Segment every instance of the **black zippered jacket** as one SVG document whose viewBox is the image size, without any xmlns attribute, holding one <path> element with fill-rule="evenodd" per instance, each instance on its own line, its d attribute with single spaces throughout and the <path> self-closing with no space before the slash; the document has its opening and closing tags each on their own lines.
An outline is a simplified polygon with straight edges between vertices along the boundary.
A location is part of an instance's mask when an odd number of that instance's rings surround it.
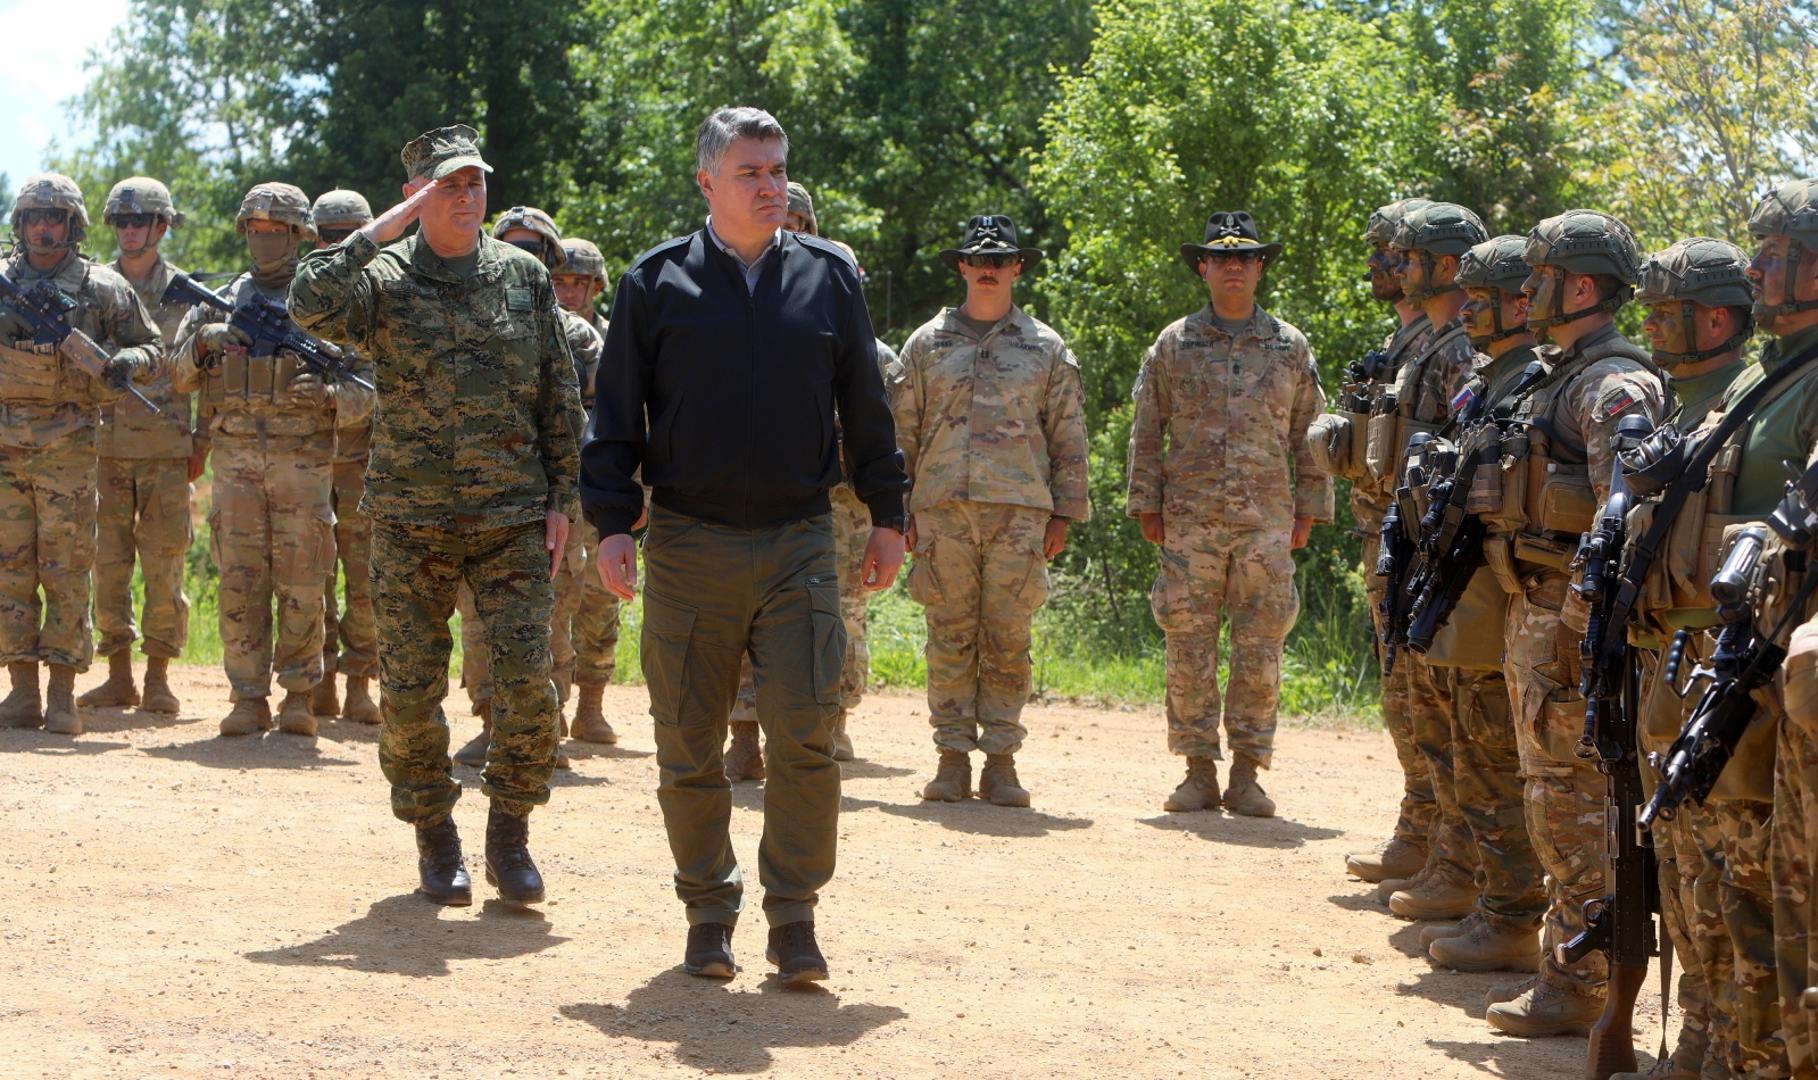
<svg viewBox="0 0 1818 1080">
<path fill-rule="evenodd" d="M 786 232 L 762 262 L 756 289 L 748 292 L 740 265 L 702 230 L 667 242 L 642 255 L 619 281 L 596 380 L 596 402 L 582 454 L 581 492 L 585 515 L 603 537 L 628 532 L 644 507 L 638 469 L 658 506 L 707 521 L 744 528 L 769 527 L 829 512 L 828 490 L 842 477 L 834 427 L 836 407 L 854 469 L 853 486 L 876 522 L 900 517 L 908 483 L 875 353 L 875 339 L 855 268 L 843 251 L 816 237 Z"/>
</svg>

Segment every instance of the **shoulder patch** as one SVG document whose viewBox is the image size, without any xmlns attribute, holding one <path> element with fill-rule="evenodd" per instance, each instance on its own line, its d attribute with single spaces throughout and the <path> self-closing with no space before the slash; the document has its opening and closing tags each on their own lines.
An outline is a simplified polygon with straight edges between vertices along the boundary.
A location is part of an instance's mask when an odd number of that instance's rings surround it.
<svg viewBox="0 0 1818 1080">
<path fill-rule="evenodd" d="M 1593 410 L 1593 422 L 1604 423 L 1640 401 L 1633 387 L 1623 385 L 1608 391 L 1596 404 Z"/>
<path fill-rule="evenodd" d="M 531 288 L 523 286 L 513 286 L 506 289 L 507 310 L 517 312 L 529 312 L 534 310 L 534 296 Z"/>
</svg>

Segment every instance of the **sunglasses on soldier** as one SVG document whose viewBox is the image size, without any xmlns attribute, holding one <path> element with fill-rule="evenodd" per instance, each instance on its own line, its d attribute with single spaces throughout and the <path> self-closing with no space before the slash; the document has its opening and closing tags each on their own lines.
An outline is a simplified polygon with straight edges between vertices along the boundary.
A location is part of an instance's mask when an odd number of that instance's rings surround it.
<svg viewBox="0 0 1818 1080">
<path fill-rule="evenodd" d="M 548 243 L 543 240 L 520 240 L 505 241 L 507 243 L 531 254 L 547 265 L 550 261 L 550 251 Z"/>
<path fill-rule="evenodd" d="M 325 244 L 331 245 L 343 242 L 355 232 L 356 228 L 318 228 L 319 239 Z"/>
<path fill-rule="evenodd" d="M 68 211 L 60 208 L 31 208 L 20 211 L 19 219 L 21 226 L 28 226 L 38 224 L 55 224 L 67 221 Z"/>
<path fill-rule="evenodd" d="M 158 220 L 158 215 L 150 213 L 125 213 L 116 214 L 111 218 L 111 222 L 115 228 L 150 228 L 154 222 Z"/>
<path fill-rule="evenodd" d="M 974 268 L 983 269 L 1004 268 L 1020 261 L 1020 255 L 1013 253 L 995 253 L 991 254 L 971 254 L 962 256 L 962 261 Z"/>
<path fill-rule="evenodd" d="M 1243 251 L 1221 252 L 1213 252 L 1204 256 L 1205 259 L 1222 261 L 1227 260 L 1234 260 L 1241 263 L 1247 263 L 1255 261 L 1261 258 L 1263 253 L 1259 251 L 1247 250 Z"/>
</svg>

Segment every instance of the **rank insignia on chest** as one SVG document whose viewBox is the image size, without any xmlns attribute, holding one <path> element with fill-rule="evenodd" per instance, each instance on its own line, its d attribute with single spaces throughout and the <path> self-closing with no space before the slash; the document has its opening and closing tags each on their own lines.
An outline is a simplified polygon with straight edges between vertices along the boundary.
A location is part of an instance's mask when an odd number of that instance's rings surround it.
<svg viewBox="0 0 1818 1080">
<path fill-rule="evenodd" d="M 515 312 L 529 312 L 534 310 L 534 301 L 531 289 L 527 287 L 509 287 L 506 291 L 507 310 Z"/>
</svg>

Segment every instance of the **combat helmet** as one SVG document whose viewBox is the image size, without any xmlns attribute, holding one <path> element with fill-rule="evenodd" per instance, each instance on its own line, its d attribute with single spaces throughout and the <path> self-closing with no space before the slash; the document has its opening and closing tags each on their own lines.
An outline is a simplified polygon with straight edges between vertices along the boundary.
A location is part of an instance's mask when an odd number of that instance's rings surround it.
<svg viewBox="0 0 1818 1080">
<path fill-rule="evenodd" d="M 1747 223 L 1750 234 L 1758 240 L 1777 235 L 1787 237 L 1786 273 L 1783 277 L 1783 295 L 1779 303 L 1771 303 L 1764 295 L 1752 305 L 1756 317 L 1795 313 L 1818 308 L 1818 297 L 1804 301 L 1795 300 L 1796 273 L 1805 252 L 1818 253 L 1818 178 L 1789 181 L 1762 198 L 1751 213 Z"/>
<path fill-rule="evenodd" d="M 1740 248 L 1720 239 L 1693 236 L 1648 257 L 1640 268 L 1635 303 L 1651 306 L 1678 302 L 1685 343 L 1692 349 L 1678 354 L 1656 350 L 1653 357 L 1663 365 L 1687 364 L 1725 353 L 1742 345 L 1753 331 L 1752 318 L 1745 315 L 1737 332 L 1723 343 L 1700 351 L 1695 348 L 1695 306 L 1738 308 L 1748 311 L 1754 302 L 1747 275 L 1748 257 Z"/>
<path fill-rule="evenodd" d="M 58 209 L 68 212 L 70 225 L 66 239 L 58 247 L 75 250 L 85 237 L 90 223 L 81 189 L 72 178 L 56 173 L 43 173 L 27 178 L 20 187 L 11 210 L 10 225 L 16 240 L 24 243 L 21 219 L 24 211 L 38 209 Z"/>
<path fill-rule="evenodd" d="M 314 241 L 316 234 L 308 198 L 301 189 L 291 184 L 279 182 L 263 182 L 251 188 L 243 199 L 235 220 L 236 234 L 245 235 L 246 223 L 251 220 L 266 220 L 278 222 L 296 229 L 306 241 Z"/>
<path fill-rule="evenodd" d="M 1367 268 L 1361 279 L 1368 282 L 1379 272 L 1385 275 L 1388 282 L 1394 283 L 1395 293 L 1383 298 L 1398 302 L 1401 298 L 1400 287 L 1392 272 L 1393 262 L 1386 252 L 1402 219 L 1409 212 L 1431 204 L 1429 199 L 1413 197 L 1395 201 L 1378 208 L 1370 214 L 1362 239 L 1371 247 L 1366 259 Z"/>
<path fill-rule="evenodd" d="M 103 221 L 111 226 L 119 215 L 148 214 L 159 216 L 171 229 L 181 227 L 185 222 L 185 215 L 175 209 L 171 194 L 165 184 L 155 178 L 136 176 L 121 180 L 111 188 L 104 207 Z"/>
<path fill-rule="evenodd" d="M 318 196 L 311 209 L 312 218 L 318 231 L 324 228 L 357 229 L 371 222 L 374 216 L 367 199 L 358 192 L 346 189 L 333 189 Z"/>
<path fill-rule="evenodd" d="M 1610 215 L 1586 209 L 1573 209 L 1542 221 L 1529 233 L 1523 259 L 1532 270 L 1548 266 L 1555 279 L 1555 304 L 1562 310 L 1549 316 L 1530 309 L 1529 326 L 1535 330 L 1561 325 L 1602 312 L 1614 313 L 1628 302 L 1638 278 L 1640 260 L 1632 232 L 1624 223 Z M 1614 277 L 1620 286 L 1602 301 L 1573 313 L 1564 311 L 1564 277 L 1567 272 Z"/>
<path fill-rule="evenodd" d="M 788 213 L 800 214 L 805 222 L 805 231 L 811 235 L 820 235 L 812 197 L 805 186 L 794 180 L 787 183 L 787 202 L 786 209 Z"/>
<path fill-rule="evenodd" d="M 1529 269 L 1523 258 L 1527 240 L 1520 235 L 1504 234 L 1474 245 L 1461 256 L 1454 282 L 1460 288 L 1476 288 L 1496 291 L 1506 296 L 1520 295 L 1522 283 L 1529 274 Z M 1510 327 L 1503 326 L 1501 303 L 1492 308 L 1494 332 L 1482 340 L 1472 337 L 1473 345 L 1480 347 L 1527 331 L 1526 323 Z"/>
<path fill-rule="evenodd" d="M 589 276 L 604 286 L 606 281 L 603 255 L 595 244 L 589 240 L 576 237 L 563 239 L 561 246 L 565 257 L 565 272 L 569 274 Z"/>
<path fill-rule="evenodd" d="M 560 232 L 550 215 L 540 209 L 521 205 L 512 207 L 503 212 L 495 222 L 491 232 L 492 238 L 499 239 L 512 229 L 526 229 L 538 235 L 543 242 L 542 250 L 536 253 L 550 270 L 564 266 L 567 259 Z"/>
<path fill-rule="evenodd" d="M 1461 287 L 1455 282 L 1438 286 L 1433 281 L 1437 255 L 1462 255 L 1487 238 L 1487 231 L 1478 216 L 1465 207 L 1453 203 L 1432 202 L 1405 211 L 1390 240 L 1392 249 L 1414 253 L 1423 270 L 1423 282 L 1417 294 L 1403 292 L 1409 302 L 1418 303 Z"/>
</svg>

